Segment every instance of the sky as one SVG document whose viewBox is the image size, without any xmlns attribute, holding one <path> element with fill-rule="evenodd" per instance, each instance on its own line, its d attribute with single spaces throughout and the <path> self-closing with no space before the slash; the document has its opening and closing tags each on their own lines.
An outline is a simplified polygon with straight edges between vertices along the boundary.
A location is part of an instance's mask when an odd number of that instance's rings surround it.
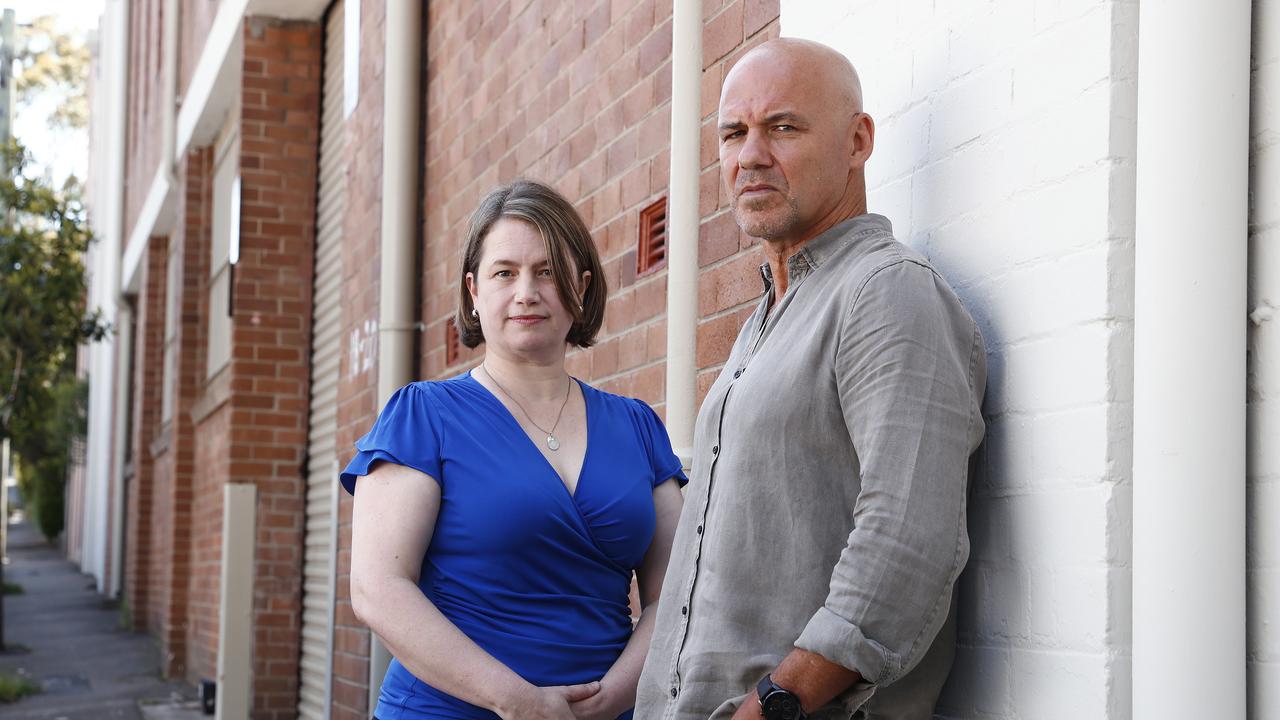
<svg viewBox="0 0 1280 720">
<path fill-rule="evenodd" d="M 44 101 L 38 100 L 30 105 L 15 105 L 13 132 L 16 137 L 27 145 L 37 165 L 47 167 L 49 176 L 57 186 L 72 172 L 82 179 L 86 176 L 88 161 L 88 132 L 53 131 L 48 126 L 48 118 L 55 104 L 53 98 Z M 0 8 L 14 9 L 18 24 L 27 23 L 39 15 L 55 15 L 60 28 L 86 36 L 89 31 L 97 27 L 104 5 L 104 0 L 0 0 Z"/>
</svg>

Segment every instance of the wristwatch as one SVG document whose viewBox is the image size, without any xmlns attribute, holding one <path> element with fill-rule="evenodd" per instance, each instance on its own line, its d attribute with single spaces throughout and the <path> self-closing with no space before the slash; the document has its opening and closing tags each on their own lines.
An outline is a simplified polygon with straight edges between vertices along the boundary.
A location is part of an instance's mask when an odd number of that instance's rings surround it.
<svg viewBox="0 0 1280 720">
<path fill-rule="evenodd" d="M 766 674 L 758 683 L 757 690 L 762 716 L 766 720 L 805 720 L 806 716 L 803 710 L 799 699 L 794 693 L 781 687 L 774 683 L 770 675 Z"/>
</svg>

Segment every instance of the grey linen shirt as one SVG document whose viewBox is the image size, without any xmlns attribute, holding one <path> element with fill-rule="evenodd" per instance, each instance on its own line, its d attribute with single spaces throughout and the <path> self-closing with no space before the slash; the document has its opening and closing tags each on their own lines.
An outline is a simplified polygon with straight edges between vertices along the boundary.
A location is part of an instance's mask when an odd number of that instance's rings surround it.
<svg viewBox="0 0 1280 720">
<path fill-rule="evenodd" d="M 877 214 L 848 219 L 805 244 L 788 262 L 789 289 L 771 309 L 768 265 L 761 267 L 767 291 L 735 342 L 726 365 L 702 404 L 696 425 L 693 470 L 661 595 L 656 628 L 638 690 L 636 720 L 729 718 L 758 681 L 796 646 L 861 673 L 863 680 L 811 718 L 929 718 L 950 666 L 954 649 L 953 586 L 968 558 L 966 504 L 968 461 L 985 432 L 979 409 L 985 385 L 985 355 L 979 330 L 950 288 L 921 255 L 893 239 L 890 222 Z"/>
</svg>

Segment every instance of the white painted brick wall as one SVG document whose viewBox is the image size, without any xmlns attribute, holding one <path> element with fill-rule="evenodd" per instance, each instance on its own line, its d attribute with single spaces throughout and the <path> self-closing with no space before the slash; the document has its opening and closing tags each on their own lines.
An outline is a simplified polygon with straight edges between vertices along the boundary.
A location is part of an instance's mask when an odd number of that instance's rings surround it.
<svg viewBox="0 0 1280 720">
<path fill-rule="evenodd" d="M 1129 715 L 1132 364 L 1133 186 L 1137 3 L 1124 0 L 865 0 L 847 3 L 781 0 L 782 34 L 826 42 L 849 56 L 861 73 L 867 110 L 878 121 L 877 146 L 868 168 L 871 210 L 891 217 L 898 237 L 925 252 L 953 284 L 983 328 L 989 353 L 988 438 L 980 454 L 970 517 L 973 555 L 961 584 L 961 648 L 938 714 L 946 718 L 1121 719 Z"/>
<path fill-rule="evenodd" d="M 1249 614 L 1248 655 L 1249 719 L 1280 718 L 1280 10 L 1274 2 L 1254 2 L 1253 66 L 1251 136 L 1250 260 L 1250 338 L 1249 409 L 1248 548 Z"/>
</svg>

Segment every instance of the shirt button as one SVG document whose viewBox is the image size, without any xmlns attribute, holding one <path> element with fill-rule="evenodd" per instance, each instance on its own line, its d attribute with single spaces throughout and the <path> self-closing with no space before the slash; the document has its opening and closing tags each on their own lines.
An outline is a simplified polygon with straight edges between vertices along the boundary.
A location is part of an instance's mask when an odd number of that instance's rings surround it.
<svg viewBox="0 0 1280 720">
<path fill-rule="evenodd" d="M 743 370 L 739 369 L 740 370 L 736 370 L 734 374 L 734 378 L 736 379 L 740 378 L 743 373 Z"/>
<path fill-rule="evenodd" d="M 701 535 L 702 533 L 703 535 L 703 526 L 699 525 L 696 529 L 697 534 Z"/>
<path fill-rule="evenodd" d="M 681 610 L 682 615 L 687 615 L 688 613 L 688 608 L 687 606 L 683 606 Z"/>
<path fill-rule="evenodd" d="M 677 696 L 678 692 L 676 687 L 671 687 L 670 692 L 671 697 L 675 698 Z"/>
<path fill-rule="evenodd" d="M 718 455 L 719 450 L 719 446 L 718 445 L 714 445 L 712 449 L 712 454 L 714 455 Z"/>
</svg>

